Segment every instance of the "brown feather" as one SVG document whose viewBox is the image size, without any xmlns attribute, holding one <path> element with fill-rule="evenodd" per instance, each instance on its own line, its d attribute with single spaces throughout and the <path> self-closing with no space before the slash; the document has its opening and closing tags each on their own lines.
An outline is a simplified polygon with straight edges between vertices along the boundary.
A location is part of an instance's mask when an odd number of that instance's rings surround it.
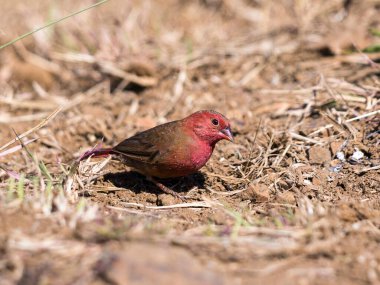
<svg viewBox="0 0 380 285">
<path fill-rule="evenodd" d="M 117 145 L 113 148 L 113 152 L 121 155 L 128 158 L 146 163 L 155 164 L 168 151 L 167 144 L 169 142 L 173 143 L 173 142 L 177 141 L 179 132 L 177 131 L 181 124 L 177 121 L 172 122 L 160 125 L 146 131 L 137 134 L 123 141 Z"/>
</svg>

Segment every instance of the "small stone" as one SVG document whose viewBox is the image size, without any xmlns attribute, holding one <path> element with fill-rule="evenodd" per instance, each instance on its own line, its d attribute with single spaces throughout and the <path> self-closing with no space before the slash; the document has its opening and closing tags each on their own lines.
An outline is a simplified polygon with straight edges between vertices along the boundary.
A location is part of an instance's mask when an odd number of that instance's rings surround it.
<svg viewBox="0 0 380 285">
<path fill-rule="evenodd" d="M 336 155 L 337 159 L 338 159 L 343 162 L 345 161 L 345 154 L 341 151 L 337 152 Z"/>
<path fill-rule="evenodd" d="M 335 159 L 330 162 L 330 166 L 333 167 L 341 166 L 342 165 L 342 161 L 339 160 L 339 159 Z"/>
<path fill-rule="evenodd" d="M 262 184 L 250 184 L 247 190 L 242 192 L 240 197 L 244 200 L 250 200 L 258 202 L 264 202 L 268 201 L 270 197 L 270 193 L 269 189 L 266 185 Z"/>
<path fill-rule="evenodd" d="M 161 194 L 159 195 L 158 196 L 158 204 L 162 206 L 167 206 L 172 205 L 177 203 L 177 198 L 169 194 Z"/>
<path fill-rule="evenodd" d="M 342 147 L 344 143 L 345 142 L 341 141 L 337 140 L 339 141 L 334 141 L 330 143 L 330 148 L 333 156 L 335 156 L 338 152 L 342 150 Z"/>
<path fill-rule="evenodd" d="M 364 157 L 364 153 L 359 150 L 360 149 L 355 148 L 355 151 L 349 159 L 351 163 L 352 162 L 356 163 L 360 162 L 360 160 Z"/>
<path fill-rule="evenodd" d="M 295 204 L 296 200 L 295 197 L 293 193 L 289 191 L 285 191 L 285 192 L 279 194 L 278 196 L 278 200 L 281 202 L 291 204 Z"/>
<path fill-rule="evenodd" d="M 329 168 L 329 171 L 334 173 L 338 173 L 343 169 L 343 165 L 341 164 L 339 165 L 337 165 Z"/>
<path fill-rule="evenodd" d="M 146 196 L 146 202 L 154 204 L 158 203 L 157 202 L 157 196 L 155 194 L 151 193 L 147 193 Z"/>
<path fill-rule="evenodd" d="M 323 186 L 327 183 L 328 179 L 328 172 L 325 170 L 317 170 L 315 175 L 313 176 L 312 180 L 312 184 L 315 186 Z"/>
<path fill-rule="evenodd" d="M 312 164 L 323 164 L 330 161 L 331 160 L 331 156 L 330 152 L 327 148 L 319 146 L 314 146 L 310 148 L 308 153 L 310 162 Z"/>
</svg>

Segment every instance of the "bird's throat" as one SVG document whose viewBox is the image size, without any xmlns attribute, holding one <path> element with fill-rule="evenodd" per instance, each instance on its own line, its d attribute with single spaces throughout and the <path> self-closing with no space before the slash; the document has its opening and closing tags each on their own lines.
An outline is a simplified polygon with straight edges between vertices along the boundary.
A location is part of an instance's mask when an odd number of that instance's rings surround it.
<svg viewBox="0 0 380 285">
<path fill-rule="evenodd" d="M 207 143 L 203 143 L 197 147 L 197 149 L 191 152 L 191 164 L 194 165 L 197 170 L 204 166 L 207 162 L 211 156 L 215 145 L 211 145 Z"/>
</svg>

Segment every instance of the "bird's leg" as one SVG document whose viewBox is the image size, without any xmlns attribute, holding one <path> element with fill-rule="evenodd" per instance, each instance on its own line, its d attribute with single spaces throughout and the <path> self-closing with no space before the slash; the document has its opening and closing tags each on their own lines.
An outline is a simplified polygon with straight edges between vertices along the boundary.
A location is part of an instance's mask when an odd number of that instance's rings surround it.
<svg viewBox="0 0 380 285">
<path fill-rule="evenodd" d="M 185 197 L 180 195 L 176 192 L 159 182 L 153 178 L 151 177 L 147 177 L 147 180 L 153 182 L 159 189 L 165 193 L 169 194 L 182 200 L 183 201 L 187 200 L 186 199 Z"/>
</svg>

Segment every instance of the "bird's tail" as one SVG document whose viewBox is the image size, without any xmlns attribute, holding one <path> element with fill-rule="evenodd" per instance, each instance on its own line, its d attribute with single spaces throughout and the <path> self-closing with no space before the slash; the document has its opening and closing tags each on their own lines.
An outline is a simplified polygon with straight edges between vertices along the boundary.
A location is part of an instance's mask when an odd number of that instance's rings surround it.
<svg viewBox="0 0 380 285">
<path fill-rule="evenodd" d="M 113 150 L 113 148 L 96 148 L 96 147 L 92 149 L 88 151 L 87 151 L 79 157 L 78 161 L 81 161 L 86 159 L 89 157 L 102 157 L 110 155 L 114 153 Z"/>
</svg>

